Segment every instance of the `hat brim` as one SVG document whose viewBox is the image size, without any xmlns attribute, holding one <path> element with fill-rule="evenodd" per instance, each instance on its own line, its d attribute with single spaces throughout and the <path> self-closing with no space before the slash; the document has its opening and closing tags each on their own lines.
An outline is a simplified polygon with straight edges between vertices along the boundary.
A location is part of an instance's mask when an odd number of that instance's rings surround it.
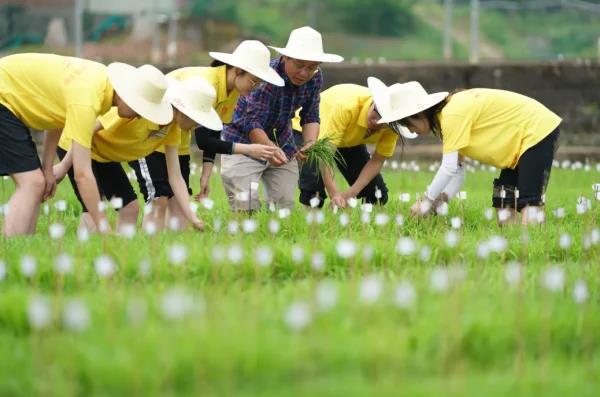
<svg viewBox="0 0 600 397">
<path fill-rule="evenodd" d="M 284 48 L 269 46 L 271 48 L 276 51 L 282 55 L 292 58 L 307 61 L 317 62 L 336 63 L 342 62 L 345 59 L 341 56 L 336 54 L 322 53 L 308 53 L 305 51 L 301 51 L 293 49 L 288 48 Z"/>
<path fill-rule="evenodd" d="M 400 135 L 407 139 L 411 139 L 410 140 L 418 138 L 419 134 L 416 133 L 411 131 L 407 128 L 403 126 L 401 126 L 401 128 Z"/>
<path fill-rule="evenodd" d="M 420 135 L 416 133 L 411 131 L 406 127 L 401 125 L 397 125 L 397 130 L 390 125 L 388 124 L 393 132 L 405 138 L 410 140 L 415 139 Z"/>
<path fill-rule="evenodd" d="M 167 100 L 177 109 L 182 113 L 202 126 L 215 131 L 219 131 L 223 129 L 223 124 L 218 114 L 215 109 L 211 107 L 209 111 L 204 111 L 197 109 L 192 106 L 186 106 L 187 104 L 183 103 L 184 106 L 181 106 L 178 101 L 171 100 L 178 97 L 181 101 L 182 95 L 177 95 L 181 89 L 181 83 L 175 80 L 170 80 L 170 86 L 166 96 Z"/>
<path fill-rule="evenodd" d="M 382 81 L 375 77 L 369 77 L 367 80 L 367 84 L 373 98 L 375 105 L 378 109 L 385 109 L 387 104 L 385 101 L 390 99 L 387 93 L 388 88 Z M 407 127 L 399 126 L 398 131 L 390 127 L 392 131 L 407 139 L 416 139 L 419 135 L 409 130 Z M 397 117 L 393 112 L 388 115 L 382 115 L 382 118 L 376 123 L 380 124 L 389 123 L 400 120 L 403 118 L 409 116 Z M 428 96 L 428 100 L 436 101 L 423 109 L 424 110 L 438 103 L 446 97 L 448 93 L 436 93 Z M 445 94 L 438 100 L 437 98 L 440 94 Z M 423 110 L 420 110 L 410 115 L 415 114 Z"/>
<path fill-rule="evenodd" d="M 280 87 L 285 85 L 283 78 L 273 69 L 269 67 L 265 70 L 260 70 L 252 66 L 247 65 L 243 61 L 232 54 L 219 52 L 209 52 L 209 56 L 217 60 L 232 66 L 237 67 L 269 83 Z"/>
<path fill-rule="evenodd" d="M 130 65 L 122 63 L 111 63 L 107 68 L 107 74 L 110 82 L 113 88 L 119 96 L 130 108 L 143 118 L 160 125 L 165 125 L 170 123 L 173 118 L 173 109 L 171 105 L 164 96 L 160 103 L 150 102 L 137 91 L 135 82 L 140 78 L 138 69 Z"/>
<path fill-rule="evenodd" d="M 390 98 L 387 94 L 387 86 L 379 79 L 375 77 L 368 77 L 367 81 L 367 85 L 371 93 L 375 106 L 378 110 L 385 109 L 387 104 L 386 101 Z"/>
<path fill-rule="evenodd" d="M 438 93 L 428 94 L 427 98 L 418 102 L 414 103 L 408 108 L 400 109 L 391 112 L 377 122 L 379 123 L 387 123 L 399 120 L 419 113 L 425 110 L 430 108 L 443 100 L 448 96 L 448 92 L 436 92 Z"/>
<path fill-rule="evenodd" d="M 223 124 L 217 112 L 213 109 L 206 112 L 195 110 L 181 109 L 177 108 L 188 117 L 193 120 L 200 125 L 214 131 L 221 131 L 223 128 Z"/>
</svg>

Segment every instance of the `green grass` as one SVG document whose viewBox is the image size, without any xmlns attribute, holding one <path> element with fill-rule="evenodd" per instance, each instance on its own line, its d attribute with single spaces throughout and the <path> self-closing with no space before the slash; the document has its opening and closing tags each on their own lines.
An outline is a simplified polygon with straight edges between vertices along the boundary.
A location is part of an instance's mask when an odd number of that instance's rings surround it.
<svg viewBox="0 0 600 397">
<path fill-rule="evenodd" d="M 442 59 L 443 43 L 442 34 L 437 30 L 423 23 L 418 23 L 415 31 L 404 37 L 385 37 L 363 36 L 340 33 L 324 33 L 324 41 L 329 51 L 345 56 L 346 61 L 350 61 L 355 58 L 362 62 L 369 58 L 376 63 L 381 56 L 389 61 L 393 60 L 400 61 L 437 60 Z M 453 41 L 455 59 L 468 59 L 468 49 L 455 41 Z"/>
<path fill-rule="evenodd" d="M 506 59 L 517 60 L 537 59 L 542 60 L 555 60 L 560 56 L 566 59 L 586 58 L 593 59 L 597 58 L 598 20 L 598 14 L 565 9 L 550 11 L 529 11 L 509 12 L 482 8 L 480 19 L 480 31 L 483 39 L 488 41 L 500 49 Z M 458 7 L 456 9 L 456 23 L 469 27 L 469 7 Z"/>
<path fill-rule="evenodd" d="M 7 276 L 0 283 L 0 396 L 232 395 L 241 396 L 437 395 L 472 396 L 597 395 L 600 369 L 599 247 L 583 248 L 582 236 L 598 226 L 598 207 L 583 216 L 574 213 L 577 196 L 591 196 L 591 185 L 600 181 L 600 175 L 594 168 L 590 172 L 554 169 L 548 192 L 548 221 L 545 226 L 530 228 L 527 250 L 521 242 L 521 227 L 500 228 L 483 217 L 496 173 L 481 170 L 467 175 L 467 201 L 451 203 L 449 215 L 463 218 L 458 249 L 449 249 L 444 243 L 450 219 L 442 217 L 421 221 L 407 219 L 402 227 L 395 224 L 396 214 L 407 215 L 410 203 L 399 202 L 399 192 L 420 193 L 431 179 L 432 172 L 387 171 L 384 176 L 392 197 L 386 208 L 374 208 L 374 213 L 384 212 L 392 218 L 386 226 L 361 224 L 359 209 L 346 211 L 352 221 L 344 228 L 329 210 L 322 225 L 306 225 L 304 209 L 282 220 L 278 235 L 270 234 L 266 223 L 277 216 L 266 211 L 254 215 L 260 226 L 255 233 L 230 235 L 226 227 L 230 220 L 244 221 L 248 217 L 229 214 L 218 176 L 212 179 L 215 209 L 198 211 L 210 226 L 220 219 L 221 231 L 171 233 L 147 236 L 140 232 L 131 240 L 115 236 L 94 236 L 84 245 L 76 240 L 75 200 L 68 182 L 62 183 L 57 196 L 68 201 L 68 211 L 42 216 L 36 236 L 1 241 L 0 259 L 7 264 Z M 193 307 L 182 320 L 166 319 L 162 307 L 164 295 L 175 287 L 188 293 Z M 62 323 L 63 308 L 72 298 L 84 303 L 89 311 L 90 325 L 80 333 L 69 330 Z M 32 297 L 45 296 L 51 306 L 52 320 L 46 329 L 32 329 L 27 314 Z M 432 268 L 458 269 L 465 276 L 443 293 L 429 287 Z M 283 318 L 293 302 L 306 302 L 313 316 L 305 329 L 291 330 Z M 475 254 L 478 242 L 493 235 L 505 235 L 510 245 L 505 252 L 482 259 Z M 564 291 L 550 294 L 539 283 L 549 264 L 559 264 L 565 271 Z M 400 256 L 395 243 L 404 235 L 431 247 L 431 258 L 423 262 L 418 255 Z M 378 275 L 384 284 L 380 299 L 370 306 L 359 299 L 361 284 L 367 275 Z M 326 279 L 338 292 L 338 303 L 329 311 L 316 311 L 315 290 Z M 393 303 L 398 282 L 410 281 L 417 292 L 414 306 L 402 310 Z M 246 255 L 240 264 L 213 261 L 214 248 L 241 245 Z M 524 264 L 524 277 L 520 287 L 509 287 L 503 278 L 507 261 L 518 260 Z M 94 259 L 101 254 L 112 256 L 118 267 L 112 279 L 102 279 L 94 272 Z M 60 251 L 74 255 L 74 272 L 60 277 L 53 269 L 53 259 Z M 341 259 L 336 253 L 336 243 L 343 238 L 357 242 L 359 249 L 354 259 Z M 168 250 L 174 243 L 187 247 L 188 259 L 178 267 L 168 263 Z M 18 268 L 23 254 L 34 255 L 38 260 L 36 275 L 27 279 Z M 572 293 L 575 280 L 586 280 L 590 297 L 584 305 L 574 304 Z M 263 268 L 255 264 L 254 253 L 260 245 L 272 248 L 274 263 Z M 64 240 L 55 242 L 48 237 L 48 224 L 61 221 L 67 228 Z M 327 259 L 324 271 L 313 270 L 309 262 L 312 251 L 321 251 Z M 140 301 L 146 312 L 140 323 L 132 322 L 127 308 Z M 305 248 L 305 260 L 300 264 L 293 263 L 290 251 L 295 244 Z M 565 251 L 557 246 L 561 232 L 573 236 L 573 245 Z M 0 202 L 5 202 L 13 188 L 11 182 L 0 181 Z M 144 258 L 150 260 L 153 270 L 147 278 L 140 275 L 139 264 Z M 564 206 L 568 216 L 557 220 L 549 213 Z M 362 258 L 367 245 L 375 252 L 369 261 Z M 197 191 L 198 176 L 191 177 Z"/>
</svg>

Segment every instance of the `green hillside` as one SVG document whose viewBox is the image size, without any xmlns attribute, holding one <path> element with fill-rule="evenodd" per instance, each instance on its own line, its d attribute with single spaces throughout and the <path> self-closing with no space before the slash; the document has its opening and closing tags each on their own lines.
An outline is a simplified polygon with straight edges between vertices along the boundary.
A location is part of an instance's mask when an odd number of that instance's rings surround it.
<svg viewBox="0 0 600 397">
<path fill-rule="evenodd" d="M 433 60 L 442 58 L 444 16 L 443 1 L 386 0 L 372 1 L 340 0 L 326 0 L 317 2 L 311 7 L 307 1 L 291 0 L 248 0 L 241 2 L 222 0 L 217 5 L 209 6 L 212 0 L 196 0 L 206 6 L 195 9 L 199 14 L 209 18 L 224 18 L 239 24 L 243 34 L 265 36 L 275 42 L 285 42 L 288 32 L 295 27 L 305 24 L 313 24 L 328 37 L 327 45 L 331 51 L 338 52 L 348 58 L 385 57 L 389 59 L 412 60 Z M 514 11 L 488 9 L 482 0 L 480 12 L 481 59 L 557 59 L 596 58 L 600 25 L 600 13 L 579 10 L 566 7 L 556 7 L 537 10 L 525 9 Z M 453 16 L 453 40 L 454 58 L 460 60 L 468 59 L 470 43 L 469 1 L 455 1 Z"/>
</svg>

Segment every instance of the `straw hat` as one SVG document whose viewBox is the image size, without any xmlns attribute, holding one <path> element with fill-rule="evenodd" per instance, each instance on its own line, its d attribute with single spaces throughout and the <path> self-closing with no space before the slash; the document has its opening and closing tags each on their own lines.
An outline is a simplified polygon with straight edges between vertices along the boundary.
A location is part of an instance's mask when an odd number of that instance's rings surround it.
<svg viewBox="0 0 600 397">
<path fill-rule="evenodd" d="M 429 94 L 424 90 L 420 83 L 413 81 L 402 84 L 398 83 L 388 87 L 380 80 L 374 77 L 369 77 L 367 82 L 377 109 L 381 117 L 379 124 L 385 123 L 392 124 L 397 121 L 421 112 L 435 105 L 448 96 L 448 92 L 440 92 Z M 389 125 L 392 127 L 398 127 L 398 133 L 407 138 L 412 139 L 419 135 L 411 132 L 404 126 Z"/>
<path fill-rule="evenodd" d="M 129 107 L 142 117 L 157 124 L 162 125 L 170 123 L 173 117 L 173 110 L 171 106 L 164 97 L 168 86 L 166 78 L 162 72 L 155 67 L 147 64 L 137 68 L 124 63 L 116 62 L 108 65 L 107 72 L 109 80 L 114 89 Z"/>
<path fill-rule="evenodd" d="M 275 70 L 270 67 L 270 53 L 267 47 L 259 41 L 255 40 L 246 40 L 239 44 L 233 53 L 213 52 L 208 53 L 213 58 L 229 65 L 237 67 L 265 81 L 277 86 L 284 86 L 284 81 Z"/>
<path fill-rule="evenodd" d="M 282 48 L 271 46 L 269 47 L 285 56 L 301 60 L 317 62 L 343 62 L 343 57 L 335 54 L 323 53 L 322 38 L 320 33 L 309 26 L 305 26 L 292 31 L 289 37 L 286 47 Z"/>
<path fill-rule="evenodd" d="M 167 91 L 166 97 L 170 104 L 187 116 L 199 124 L 212 130 L 219 131 L 224 127 L 218 114 L 212 105 L 216 98 L 216 92 L 213 86 L 202 77 L 195 77 L 183 81 L 179 81 L 169 78 L 169 87 Z"/>
</svg>

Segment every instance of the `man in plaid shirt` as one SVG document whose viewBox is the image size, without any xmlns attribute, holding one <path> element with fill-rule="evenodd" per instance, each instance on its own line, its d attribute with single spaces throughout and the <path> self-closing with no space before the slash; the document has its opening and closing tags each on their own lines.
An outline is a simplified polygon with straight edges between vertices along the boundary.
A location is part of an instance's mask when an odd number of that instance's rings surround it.
<svg viewBox="0 0 600 397">
<path fill-rule="evenodd" d="M 221 161 L 223 182 L 232 210 L 257 210 L 260 205 L 258 198 L 258 182 L 263 181 L 266 201 L 271 202 L 282 208 L 291 208 L 294 204 L 294 195 L 299 175 L 297 161 L 305 160 L 304 152 L 315 142 L 319 132 L 319 98 L 322 82 L 322 74 L 319 67 L 322 62 L 340 62 L 344 59 L 337 55 L 323 53 L 321 35 L 309 26 L 293 30 L 285 48 L 271 47 L 281 54 L 279 58 L 271 60 L 271 65 L 285 81 L 283 88 L 265 83 L 249 95 L 238 100 L 232 122 L 223 129 L 222 138 L 226 141 L 237 143 L 259 143 L 279 148 L 268 162 L 261 162 L 242 155 L 222 155 Z M 301 108 L 300 113 L 304 146 L 297 149 L 291 127 L 291 123 L 296 111 Z"/>
</svg>

